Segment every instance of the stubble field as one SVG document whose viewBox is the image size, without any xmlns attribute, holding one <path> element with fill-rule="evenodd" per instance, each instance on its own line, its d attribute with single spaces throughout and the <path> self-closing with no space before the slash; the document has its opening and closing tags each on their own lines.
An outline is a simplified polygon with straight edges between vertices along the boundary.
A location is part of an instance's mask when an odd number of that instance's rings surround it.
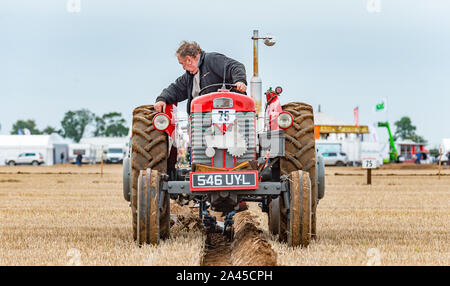
<svg viewBox="0 0 450 286">
<path fill-rule="evenodd" d="M 105 165 L 103 178 L 98 165 L 84 166 L 65 165 L 33 167 L 29 166 L 0 167 L 0 265 L 204 265 L 211 247 L 205 234 L 197 227 L 189 227 L 197 223 L 185 219 L 193 213 L 188 207 L 173 206 L 174 222 L 171 238 L 157 247 L 149 246 L 138 247 L 132 239 L 131 211 L 122 194 L 122 170 L 120 165 Z M 318 239 L 311 242 L 310 247 L 292 249 L 278 241 L 267 232 L 267 217 L 255 203 L 250 203 L 249 208 L 236 220 L 251 221 L 258 236 L 242 243 L 264 246 L 254 252 L 275 253 L 276 265 L 450 265 L 450 169 L 444 169 L 439 180 L 436 167 L 408 166 L 400 168 L 391 166 L 373 172 L 372 185 L 366 185 L 365 171 L 355 168 L 326 167 L 326 192 L 318 207 L 317 218 Z M 245 264 L 245 252 L 236 242 L 223 246 L 235 248 L 230 251 L 232 259 L 207 259 L 217 264 L 232 265 L 236 263 Z"/>
</svg>

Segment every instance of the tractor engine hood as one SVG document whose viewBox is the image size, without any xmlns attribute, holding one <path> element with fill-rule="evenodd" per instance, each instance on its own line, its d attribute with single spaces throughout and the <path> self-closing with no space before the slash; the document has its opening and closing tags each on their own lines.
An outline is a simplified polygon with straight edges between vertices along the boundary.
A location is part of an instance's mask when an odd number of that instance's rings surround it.
<svg viewBox="0 0 450 286">
<path fill-rule="evenodd" d="M 209 94 L 200 96 L 195 98 L 191 103 L 191 113 L 199 113 L 212 112 L 213 109 L 232 109 L 237 112 L 248 111 L 255 111 L 255 105 L 254 100 L 250 97 L 245 95 L 227 91 L 219 91 Z M 225 99 L 231 99 L 231 104 L 230 101 Z M 222 97 L 224 100 L 221 100 Z"/>
<path fill-rule="evenodd" d="M 220 168 L 232 168 L 246 161 L 256 160 L 257 156 L 257 145 L 255 125 L 256 118 L 255 109 L 255 104 L 252 98 L 248 96 L 224 90 L 197 97 L 191 103 L 190 129 L 191 155 L 191 163 L 200 164 Z"/>
</svg>

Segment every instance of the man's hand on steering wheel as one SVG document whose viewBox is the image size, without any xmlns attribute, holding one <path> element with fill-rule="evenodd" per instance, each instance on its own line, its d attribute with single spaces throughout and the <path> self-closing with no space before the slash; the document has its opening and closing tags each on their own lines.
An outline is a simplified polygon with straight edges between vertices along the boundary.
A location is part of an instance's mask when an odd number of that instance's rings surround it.
<svg viewBox="0 0 450 286">
<path fill-rule="evenodd" d="M 243 93 L 246 92 L 247 87 L 246 84 L 245 84 L 242 82 L 237 82 L 235 83 L 236 85 L 235 89 L 238 90 L 238 91 Z"/>
</svg>

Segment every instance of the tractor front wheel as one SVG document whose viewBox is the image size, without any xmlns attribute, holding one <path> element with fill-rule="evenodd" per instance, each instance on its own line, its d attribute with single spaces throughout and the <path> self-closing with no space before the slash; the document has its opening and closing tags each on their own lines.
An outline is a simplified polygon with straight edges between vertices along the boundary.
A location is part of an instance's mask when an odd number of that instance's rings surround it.
<svg viewBox="0 0 450 286">
<path fill-rule="evenodd" d="M 287 244 L 293 247 L 298 246 L 306 247 L 309 245 L 311 238 L 312 212 L 312 202 L 311 181 L 307 172 L 299 171 L 295 171 L 290 174 L 290 206 L 289 216 L 287 224 Z"/>
<path fill-rule="evenodd" d="M 280 195 L 278 198 L 272 199 L 269 205 L 268 225 L 270 233 L 274 235 L 280 235 L 280 218 L 281 214 L 280 205 L 280 201 L 284 199 Z"/>
<path fill-rule="evenodd" d="M 292 171 L 288 176 L 289 184 L 289 190 L 287 197 L 289 202 L 288 206 L 285 202 L 286 196 L 281 196 L 272 200 L 269 206 L 269 231 L 274 235 L 279 235 L 280 242 L 287 242 L 289 246 L 296 247 L 296 246 L 307 247 L 309 244 L 311 239 L 312 215 L 312 194 L 310 177 L 308 172 L 299 171 Z"/>
<path fill-rule="evenodd" d="M 152 122 L 153 118 L 157 113 L 154 109 L 154 105 L 144 105 L 136 108 L 133 112 L 132 137 L 131 142 L 131 205 L 132 214 L 133 238 L 137 240 L 137 205 L 138 183 L 138 179 L 141 170 L 145 170 L 149 168 L 163 173 L 167 173 L 168 151 L 168 141 L 167 134 L 154 128 Z M 164 202 L 162 216 L 165 222 L 162 231 L 162 237 L 168 237 L 169 228 L 165 226 L 170 223 L 170 213 L 167 206 L 170 202 L 169 198 Z"/>
<path fill-rule="evenodd" d="M 169 212 L 167 202 L 169 202 L 169 195 L 161 190 L 161 176 L 159 172 L 150 168 L 146 170 L 142 170 L 139 176 L 138 181 L 137 208 L 137 241 L 139 245 L 146 244 L 158 245 L 161 238 L 166 238 L 163 236 L 168 236 L 168 228 L 171 226 L 167 224 L 164 213 Z"/>
</svg>

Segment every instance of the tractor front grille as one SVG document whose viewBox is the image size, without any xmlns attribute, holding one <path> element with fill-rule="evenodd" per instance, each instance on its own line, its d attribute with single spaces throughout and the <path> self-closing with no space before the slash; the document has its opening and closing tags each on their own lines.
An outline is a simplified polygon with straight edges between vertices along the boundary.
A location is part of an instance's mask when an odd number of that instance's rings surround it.
<svg viewBox="0 0 450 286">
<path fill-rule="evenodd" d="M 212 164 L 212 159 L 205 154 L 206 146 L 205 136 L 211 134 L 211 113 L 193 113 L 191 116 L 191 153 L 192 163 L 196 163 L 211 166 Z M 255 112 L 236 112 L 236 119 L 240 132 L 245 138 L 247 145 L 247 151 L 241 156 L 236 158 L 236 164 L 244 162 L 248 160 L 255 160 L 256 155 L 255 118 Z M 223 161 L 223 149 L 216 149 L 214 157 L 214 167 L 222 168 L 224 166 Z M 225 168 L 231 168 L 235 166 L 234 157 L 225 151 Z"/>
</svg>

